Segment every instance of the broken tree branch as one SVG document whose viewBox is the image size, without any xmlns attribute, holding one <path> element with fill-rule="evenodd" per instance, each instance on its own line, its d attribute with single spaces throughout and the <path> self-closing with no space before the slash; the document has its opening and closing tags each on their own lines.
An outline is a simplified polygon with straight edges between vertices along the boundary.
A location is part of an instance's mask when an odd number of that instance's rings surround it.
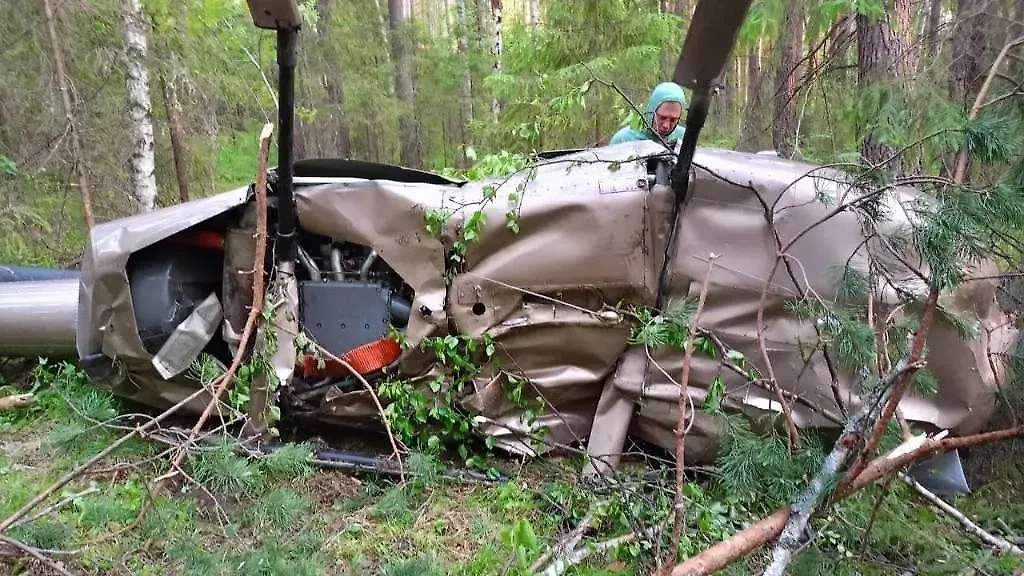
<svg viewBox="0 0 1024 576">
<path fill-rule="evenodd" d="M 566 570 L 580 563 L 593 554 L 601 554 L 613 549 L 618 546 L 636 540 L 638 536 L 636 532 L 631 533 L 587 546 L 577 550 L 566 558 L 557 558 L 542 572 L 542 576 L 561 576 Z M 654 526 L 642 532 L 640 538 L 654 538 L 661 532 L 661 526 Z"/>
<path fill-rule="evenodd" d="M 35 403 L 35 399 L 34 395 L 30 393 L 7 396 L 0 398 L 0 410 L 19 408 L 30 406 Z"/>
<path fill-rule="evenodd" d="M 57 491 L 82 474 L 92 466 L 113 452 L 122 445 L 132 438 L 145 432 L 167 418 L 176 413 L 180 409 L 205 393 L 205 389 L 200 389 L 183 399 L 163 413 L 144 424 L 140 425 L 114 442 L 106 448 L 73 470 L 66 474 L 49 487 L 40 493 L 16 512 L 0 523 L 0 534 L 7 530 L 17 521 Z"/>
<path fill-rule="evenodd" d="M 20 525 L 30 523 L 48 514 L 61 509 L 72 501 L 90 494 L 99 492 L 98 488 L 93 487 L 81 492 L 71 495 L 51 506 L 29 517 L 25 518 L 13 523 L 10 528 L 13 529 Z"/>
<path fill-rule="evenodd" d="M 257 178 L 255 188 L 257 220 L 256 231 L 256 252 L 253 271 L 253 297 L 252 304 L 237 351 L 227 372 L 219 378 L 219 382 L 212 397 L 198 420 L 191 430 L 188 440 L 180 447 L 172 461 L 171 468 L 178 469 L 189 447 L 196 439 L 201 428 L 209 418 L 220 399 L 232 382 L 239 367 L 262 311 L 264 299 L 264 266 L 267 243 L 267 165 L 269 154 L 270 140 L 274 127 L 272 123 L 266 123 L 260 135 L 258 159 Z"/>
<path fill-rule="evenodd" d="M 713 268 L 718 255 L 713 253 L 708 256 L 707 267 L 696 310 L 690 319 L 682 369 L 678 405 L 679 414 L 675 432 L 676 438 L 676 474 L 675 517 L 672 534 L 672 551 L 671 556 L 674 560 L 678 552 L 680 539 L 685 527 L 685 498 L 683 490 L 686 478 L 684 465 L 685 459 L 685 440 L 687 429 L 686 425 L 688 396 L 688 383 L 693 354 L 694 343 L 698 330 L 698 324 L 705 302 Z"/>
<path fill-rule="evenodd" d="M 11 546 L 21 551 L 38 560 L 50 568 L 65 576 L 74 576 L 70 572 L 59 563 L 48 557 L 39 549 L 29 546 L 19 541 L 0 534 L 0 542 Z"/>
<path fill-rule="evenodd" d="M 1007 43 L 1002 49 L 994 61 L 974 103 L 968 120 L 974 120 L 985 105 L 984 100 L 991 86 L 993 79 L 1002 63 L 1006 58 L 1010 50 L 1020 45 L 1024 44 L 1024 36 L 1015 39 Z M 957 155 L 956 164 L 954 175 L 954 181 L 959 184 L 964 179 L 966 170 L 967 160 L 967 153 L 962 149 Z"/>
<path fill-rule="evenodd" d="M 790 507 L 784 507 L 767 517 L 673 568 L 671 576 L 696 576 L 709 574 L 726 566 L 779 536 L 785 527 L 790 516 Z M 899 469 L 943 452 L 1006 440 L 1024 436 L 1024 425 L 997 431 L 953 438 L 930 439 L 914 450 L 895 456 L 890 455 L 877 458 L 869 464 L 847 490 L 834 492 L 832 501 L 838 502 Z"/>
</svg>

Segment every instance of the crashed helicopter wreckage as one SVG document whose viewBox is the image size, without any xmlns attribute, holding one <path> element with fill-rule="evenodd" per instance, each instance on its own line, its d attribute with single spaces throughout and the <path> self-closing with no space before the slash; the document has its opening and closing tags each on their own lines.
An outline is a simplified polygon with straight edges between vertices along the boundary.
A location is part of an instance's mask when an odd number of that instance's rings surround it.
<svg viewBox="0 0 1024 576">
<path fill-rule="evenodd" d="M 438 335 L 488 339 L 503 370 L 488 362 L 458 398 L 459 406 L 476 417 L 474 432 L 510 452 L 535 455 L 559 444 L 582 443 L 592 458 L 591 474 L 615 469 L 628 436 L 671 450 L 675 445 L 682 353 L 632 344 L 630 308 L 663 308 L 699 293 L 710 254 L 717 254 L 700 326 L 763 371 L 757 321 L 764 285 L 764 346 L 797 427 L 839 430 L 844 409 L 855 410 L 861 376 L 820 353 L 815 325 L 792 314 L 785 305 L 810 294 L 829 302 L 837 298 L 836 269 L 868 270 L 869 262 L 884 271 L 870 303 L 877 318 L 899 318 L 907 295 L 920 295 L 924 288 L 885 239 L 906 234 L 913 211 L 905 208 L 928 197 L 906 186 L 875 195 L 890 218 L 867 231 L 855 205 L 867 192 L 842 173 L 767 155 L 695 147 L 715 79 L 720 74 L 750 1 L 698 2 L 674 78 L 693 92 L 684 138 L 674 151 L 650 140 L 542 156 L 540 161 L 506 179 L 460 182 L 408 168 L 338 159 L 291 160 L 295 41 L 300 19 L 291 0 L 249 0 L 255 24 L 278 32 L 280 167 L 269 178 L 271 256 L 263 265 L 278 346 L 268 359 L 281 383 L 277 399 L 284 417 L 315 420 L 349 428 L 382 428 L 372 396 L 343 366 L 319 362 L 295 341 L 299 332 L 346 361 L 371 385 L 402 379 L 431 395 L 431 385 L 452 380 L 442 361 L 418 344 Z M 203 352 L 227 364 L 235 354 L 252 299 L 257 214 L 253 186 L 97 225 L 88 239 L 78 280 L 64 278 L 0 284 L 0 355 L 76 355 L 93 382 L 123 397 L 164 409 L 199 389 L 188 368 Z M 980 326 L 976 337 L 964 339 L 951 319 L 939 316 L 928 335 L 928 367 L 938 383 L 935 394 L 905 396 L 899 406 L 905 420 L 960 435 L 981 429 L 993 411 L 997 383 L 1005 378 L 1003 363 L 989 360 L 1009 353 L 1017 336 L 995 301 L 996 279 L 970 280 L 942 299 L 943 310 Z M 780 413 L 780 404 L 762 382 L 721 369 L 721 360 L 696 355 L 686 391 L 697 407 L 720 381 L 725 409 L 754 417 Z M 709 462 L 720 448 L 722 417 L 695 409 L 685 442 L 688 463 Z M 526 381 L 544 405 L 533 420 L 505 393 L 510 377 Z M 777 268 L 778 240 L 791 242 L 785 265 Z M 184 409 L 199 414 L 210 399 L 201 395 Z M 995 265 L 983 262 L 978 277 L 990 277 Z M 475 239 L 462 236 L 471 221 Z M 505 222 L 514 213 L 517 232 Z M 546 444 L 531 440 L 543 431 Z"/>
<path fill-rule="evenodd" d="M 417 347 L 427 337 L 455 334 L 492 340 L 499 363 L 530 384 L 546 405 L 531 428 L 505 392 L 508 373 L 485 366 L 459 403 L 478 420 L 477 434 L 492 436 L 506 450 L 533 455 L 547 448 L 527 439 L 542 429 L 552 445 L 582 440 L 595 460 L 613 468 L 628 434 L 668 449 L 673 447 L 682 357 L 676 350 L 630 345 L 631 322 L 612 307 L 653 306 L 674 196 L 667 180 L 674 157 L 652 141 L 587 150 L 549 159 L 509 179 L 459 183 L 416 171 L 344 161 L 301 161 L 295 164 L 296 249 L 299 255 L 285 308 L 296 311 L 295 325 L 332 354 L 349 359 L 370 382 L 399 377 L 424 388 L 446 372 L 432 351 Z M 837 393 L 851 411 L 857 404 L 857 375 L 827 362 L 823 355 L 802 349 L 818 339 L 813 323 L 796 318 L 784 304 L 810 292 L 828 301 L 836 298 L 836 267 L 866 270 L 869 258 L 885 261 L 889 284 L 872 303 L 878 318 L 895 312 L 901 301 L 895 288 L 920 293 L 914 274 L 888 253 L 884 237 L 898 234 L 909 224 L 899 206 L 922 196 L 905 187 L 883 197 L 893 217 L 868 237 L 856 212 L 844 211 L 814 227 L 839 205 L 863 193 L 835 173 L 785 159 L 703 148 L 695 155 L 689 198 L 680 218 L 679 251 L 670 264 L 669 302 L 695 296 L 702 282 L 709 253 L 717 254 L 700 326 L 756 365 L 760 355 L 756 319 L 763 286 L 778 253 L 774 233 L 787 240 L 803 233 L 787 253 L 799 265 L 796 279 L 780 270 L 770 282 L 764 314 L 765 338 L 777 380 L 788 396 L 796 424 L 803 428 L 839 427 Z M 32 353 L 66 350 L 71 325 L 79 358 L 94 381 L 120 396 L 165 409 L 197 389 L 186 369 L 201 351 L 229 363 L 251 300 L 251 262 L 254 254 L 255 206 L 251 187 L 95 226 L 83 258 L 76 319 L 65 301 L 44 327 L 24 316 L 0 313 L 0 354 L 25 353 L 17 338 L 33 327 L 65 330 Z M 1009 353 L 1016 335 L 995 301 L 995 280 L 975 280 L 943 298 L 944 309 L 979 324 L 978 337 L 964 340 L 955 324 L 940 316 L 929 335 L 928 367 L 938 382 L 934 395 L 909 394 L 899 405 L 905 419 L 958 434 L 979 431 L 992 411 L 1001 364 L 988 357 Z M 319 367 L 293 348 L 294 329 L 279 331 L 281 347 L 273 362 L 283 385 L 280 400 L 290 413 L 345 427 L 380 427 L 379 414 L 369 394 L 335 366 Z M 754 416 L 780 410 L 773 393 L 720 368 L 720 360 L 695 355 L 687 393 L 699 407 L 717 377 L 725 384 L 725 407 Z M 718 417 L 696 410 L 685 442 L 690 463 L 713 458 L 721 435 Z M 447 248 L 477 210 L 486 216 L 460 270 L 453 269 Z M 439 239 L 426 231 L 427 214 L 450 210 Z M 15 298 L 25 285 L 0 284 L 0 305 Z M 518 216 L 519 233 L 509 230 L 505 220 L 510 195 Z M 399 329 L 408 345 L 403 351 L 388 335 L 389 325 Z M 765 205 L 774 207 L 774 232 L 765 216 Z M 200 397 L 188 408 L 198 413 L 209 401 Z M 30 282 L 36 291 L 47 282 L 67 284 L 63 279 Z"/>
</svg>

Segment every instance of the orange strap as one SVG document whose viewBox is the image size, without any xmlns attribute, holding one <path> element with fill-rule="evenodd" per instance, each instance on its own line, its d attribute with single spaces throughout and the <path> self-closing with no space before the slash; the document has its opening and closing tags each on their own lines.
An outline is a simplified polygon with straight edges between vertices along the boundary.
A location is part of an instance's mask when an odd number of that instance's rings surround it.
<svg viewBox="0 0 1024 576">
<path fill-rule="evenodd" d="M 367 374 L 385 368 L 394 362 L 400 356 L 401 350 L 399 343 L 393 339 L 385 338 L 376 341 L 370 342 L 349 351 L 339 357 L 353 367 L 358 374 Z M 324 359 L 324 365 L 319 368 L 315 355 L 305 355 L 302 359 L 302 371 L 304 376 L 308 378 L 341 378 L 349 375 L 350 371 L 340 363 L 330 359 Z"/>
</svg>

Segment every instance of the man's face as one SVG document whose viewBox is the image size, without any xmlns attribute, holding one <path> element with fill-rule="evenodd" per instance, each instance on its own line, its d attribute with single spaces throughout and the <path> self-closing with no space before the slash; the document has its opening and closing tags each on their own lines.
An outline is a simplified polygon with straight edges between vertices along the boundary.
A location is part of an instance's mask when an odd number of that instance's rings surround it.
<svg viewBox="0 0 1024 576">
<path fill-rule="evenodd" d="M 679 121 L 681 115 L 682 107 L 679 102 L 664 102 L 656 109 L 653 120 L 653 126 L 659 135 L 663 137 L 668 136 L 676 127 Z"/>
</svg>

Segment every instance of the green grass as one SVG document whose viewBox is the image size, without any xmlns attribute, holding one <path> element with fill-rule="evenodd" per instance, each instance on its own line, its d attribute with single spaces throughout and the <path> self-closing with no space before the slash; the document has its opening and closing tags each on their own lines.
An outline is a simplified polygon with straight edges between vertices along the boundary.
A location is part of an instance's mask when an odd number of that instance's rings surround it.
<svg viewBox="0 0 1024 576">
<path fill-rule="evenodd" d="M 338 472 L 312 468 L 304 461 L 309 447 L 300 445 L 259 460 L 240 456 L 223 443 L 211 443 L 185 467 L 210 493 L 190 483 L 161 494 L 149 494 L 149 481 L 167 470 L 165 458 L 118 475 L 110 472 L 82 477 L 61 490 L 50 502 L 90 489 L 94 491 L 53 514 L 14 529 L 10 535 L 41 549 L 81 550 L 70 562 L 87 574 L 310 574 L 454 575 L 527 574 L 527 568 L 564 534 L 579 523 L 593 501 L 606 501 L 584 542 L 602 541 L 663 520 L 670 498 L 671 472 L 657 485 L 625 470 L 612 481 L 587 486 L 577 481 L 580 459 L 538 461 L 523 468 L 507 483 L 486 486 L 458 484 L 438 477 L 439 461 L 420 455 L 408 458 L 417 475 L 404 484 L 373 477 L 356 478 Z M 990 574 L 1012 574 L 1024 566 L 1019 559 L 994 556 L 967 536 L 946 517 L 925 506 L 903 485 L 895 481 L 883 500 L 865 549 L 861 548 L 865 525 L 881 489 L 873 488 L 823 512 L 814 522 L 815 541 L 797 557 L 790 574 L 901 574 L 905 570 L 931 574 L 958 574 L 972 567 Z M 30 383 L 39 400 L 33 408 L 0 413 L 0 517 L 8 516 L 63 473 L 105 447 L 119 432 L 95 428 L 91 420 L 107 420 L 126 409 L 119 401 L 90 387 L 78 370 L 64 363 L 37 366 Z M 762 494 L 727 494 L 723 483 L 702 481 L 687 485 L 689 530 L 683 541 L 684 554 L 693 554 L 745 527 L 769 510 Z M 1024 485 L 1013 478 L 978 487 L 974 495 L 955 499 L 955 505 L 990 530 L 998 530 L 997 518 L 1024 535 Z M 641 544 L 628 544 L 566 571 L 576 575 L 650 574 L 655 550 Z M 96 469 L 108 468 L 115 462 L 137 462 L 161 449 L 157 444 L 131 441 Z M 720 573 L 740 575 L 760 572 L 767 558 L 763 549 Z M 30 561 L 21 558 L 10 563 L 13 573 L 30 573 Z M 136 525 L 140 510 L 151 499 L 149 510 Z M 0 394 L 14 392 L 9 385 Z"/>
</svg>

